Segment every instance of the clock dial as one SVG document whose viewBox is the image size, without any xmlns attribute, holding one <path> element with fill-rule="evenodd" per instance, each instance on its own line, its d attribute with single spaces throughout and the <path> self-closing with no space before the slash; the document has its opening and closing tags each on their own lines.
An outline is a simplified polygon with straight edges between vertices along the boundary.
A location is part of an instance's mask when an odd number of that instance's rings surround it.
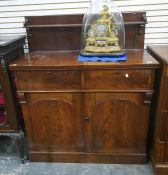
<svg viewBox="0 0 168 175">
<path fill-rule="evenodd" d="M 97 36 L 102 36 L 106 35 L 107 30 L 107 26 L 104 24 L 98 24 L 96 27 L 96 32 Z"/>
<path fill-rule="evenodd" d="M 89 29 L 88 33 L 89 37 L 95 37 L 95 34 L 93 29 Z"/>
</svg>

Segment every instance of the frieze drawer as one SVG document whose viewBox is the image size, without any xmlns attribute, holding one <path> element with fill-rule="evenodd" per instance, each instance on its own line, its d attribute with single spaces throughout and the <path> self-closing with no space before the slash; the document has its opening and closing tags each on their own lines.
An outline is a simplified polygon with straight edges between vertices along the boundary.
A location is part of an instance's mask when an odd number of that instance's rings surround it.
<svg viewBox="0 0 168 175">
<path fill-rule="evenodd" d="M 81 86 L 81 80 L 80 71 L 60 71 L 62 70 L 56 71 L 52 70 L 48 71 L 41 71 L 37 70 L 39 71 L 27 71 L 17 72 L 17 75 L 16 82 L 18 86 L 18 90 L 27 91 L 31 91 L 31 90 L 35 91 L 39 90 L 44 91 L 50 91 L 60 89 L 79 89 Z"/>
<path fill-rule="evenodd" d="M 152 89 L 153 84 L 153 80 L 154 72 L 151 70 L 145 69 L 143 70 L 107 70 L 101 71 L 103 70 L 89 71 L 85 71 L 84 75 L 85 79 L 84 88 L 89 89 L 106 89 L 123 90 L 127 90 L 132 89 L 130 90 L 143 89 Z"/>
</svg>

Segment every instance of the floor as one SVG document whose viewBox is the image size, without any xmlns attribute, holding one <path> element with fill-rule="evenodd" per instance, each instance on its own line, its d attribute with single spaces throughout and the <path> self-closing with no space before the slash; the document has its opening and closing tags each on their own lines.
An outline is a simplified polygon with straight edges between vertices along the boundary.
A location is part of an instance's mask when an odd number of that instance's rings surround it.
<svg viewBox="0 0 168 175">
<path fill-rule="evenodd" d="M 5 137 L 1 137 L 0 140 L 0 175 L 153 175 L 151 164 L 143 165 L 134 165 L 104 164 L 89 164 L 61 163 L 33 163 L 26 161 L 25 164 L 21 164 L 17 153 L 17 146 L 14 140 Z"/>
</svg>

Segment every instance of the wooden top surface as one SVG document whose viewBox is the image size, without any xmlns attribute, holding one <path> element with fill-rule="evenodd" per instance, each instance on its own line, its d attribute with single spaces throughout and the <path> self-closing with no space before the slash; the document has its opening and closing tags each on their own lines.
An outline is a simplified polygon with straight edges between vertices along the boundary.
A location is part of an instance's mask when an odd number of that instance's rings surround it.
<svg viewBox="0 0 168 175">
<path fill-rule="evenodd" d="M 85 69 L 113 69 L 134 68 L 157 68 L 159 67 L 159 63 L 151 56 L 145 51 L 143 50 L 130 50 L 126 52 L 127 57 L 127 61 L 113 62 L 78 62 L 77 60 L 77 56 L 79 53 L 78 51 L 64 52 L 57 52 L 53 51 L 48 52 L 44 51 L 37 52 L 33 52 L 29 54 L 26 54 L 14 62 L 9 66 L 10 70 L 25 70 L 46 69 L 76 69 L 74 70 L 80 69 L 78 70 Z"/>
<path fill-rule="evenodd" d="M 23 46 L 25 42 L 25 36 L 1 36 L 0 39 L 0 58 L 5 58 L 3 59 L 7 58 L 5 56 L 13 51 L 14 51 L 19 48 L 23 47 Z"/>
<path fill-rule="evenodd" d="M 1 36 L 0 39 L 0 47 L 2 47 L 3 45 L 3 47 L 8 45 L 12 43 L 21 39 L 24 39 L 26 37 L 24 36 Z"/>
<path fill-rule="evenodd" d="M 163 61 L 167 63 L 168 63 L 168 45 L 156 45 L 154 46 L 150 45 L 152 46 L 147 46 L 148 50 L 149 50 L 155 55 L 161 59 Z"/>
</svg>

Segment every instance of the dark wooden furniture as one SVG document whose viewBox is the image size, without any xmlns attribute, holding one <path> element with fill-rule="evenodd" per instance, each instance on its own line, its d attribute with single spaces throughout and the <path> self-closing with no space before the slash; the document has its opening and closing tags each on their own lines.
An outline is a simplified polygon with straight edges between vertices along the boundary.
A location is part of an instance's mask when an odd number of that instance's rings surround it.
<svg viewBox="0 0 168 175">
<path fill-rule="evenodd" d="M 62 15 L 58 16 L 43 16 L 25 17 L 25 26 L 27 30 L 29 46 L 29 50 L 32 52 L 33 51 L 49 51 L 72 50 L 80 50 L 81 33 L 81 29 L 82 25 L 83 15 Z M 144 12 L 132 13 L 128 13 L 126 12 L 122 14 L 123 16 L 125 27 L 125 45 L 126 49 L 140 49 L 144 48 L 144 42 L 145 24 L 147 23 L 146 18 L 146 13 Z"/>
<path fill-rule="evenodd" d="M 154 127 L 153 146 L 154 144 L 152 151 L 152 161 L 155 172 L 156 175 L 167 175 L 168 173 L 168 46 L 148 46 L 147 49 L 150 54 L 157 60 L 160 62 L 160 68 L 157 72 L 156 89 L 156 94 L 155 99 L 157 103 L 153 105 L 155 105 L 155 109 L 156 109 L 154 114 L 155 116 Z"/>
<path fill-rule="evenodd" d="M 30 52 L 11 64 L 10 69 L 15 78 L 18 96 L 22 106 L 29 147 L 29 157 L 31 161 L 50 161 L 73 162 L 95 162 L 128 163 L 142 163 L 146 162 L 147 154 L 146 146 L 148 129 L 148 118 L 151 99 L 153 91 L 153 85 L 155 70 L 159 67 L 159 63 L 143 50 L 143 45 L 145 25 L 145 13 L 125 13 L 124 15 L 126 30 L 126 48 L 134 48 L 127 51 L 127 62 L 79 62 L 75 59 L 79 53 L 80 38 L 80 34 L 82 19 L 82 15 L 34 17 L 27 17 L 26 27 L 27 27 Z"/>
<path fill-rule="evenodd" d="M 13 92 L 12 83 L 12 79 L 9 72 L 8 67 L 8 65 L 22 55 L 23 55 L 23 46 L 25 41 L 25 37 L 21 36 L 15 36 L 13 37 L 0 37 L 0 59 L 1 63 L 0 70 L 0 88 L 1 86 L 0 93 L 0 136 L 8 136 L 17 139 L 19 147 L 19 149 L 20 157 L 22 161 L 24 160 L 23 149 L 23 132 L 19 122 L 19 113 L 17 109 L 17 105 L 15 95 Z"/>
</svg>

